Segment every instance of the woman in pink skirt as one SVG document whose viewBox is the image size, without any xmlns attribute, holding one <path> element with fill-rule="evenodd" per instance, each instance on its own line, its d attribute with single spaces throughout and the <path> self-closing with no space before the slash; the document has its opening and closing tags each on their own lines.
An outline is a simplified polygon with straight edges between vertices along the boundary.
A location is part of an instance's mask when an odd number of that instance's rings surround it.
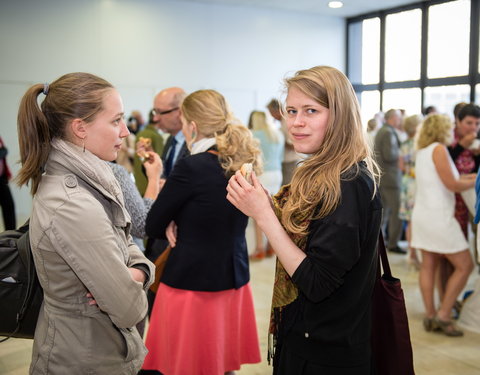
<svg viewBox="0 0 480 375">
<path fill-rule="evenodd" d="M 156 296 L 146 340 L 146 345 L 149 351 L 143 366 L 143 370 L 154 370 L 166 375 L 221 375 L 238 370 L 243 363 L 259 363 L 260 357 L 252 294 L 249 283 L 248 256 L 245 235 L 248 218 L 226 200 L 226 188 L 228 180 L 244 163 L 252 163 L 254 171 L 260 168 L 258 145 L 246 127 L 233 123 L 233 118 L 223 96 L 214 90 L 199 90 L 186 97 L 181 108 L 184 134 L 192 155 L 178 161 L 147 217 L 146 232 L 150 238 L 168 239 L 172 246 Z"/>
</svg>

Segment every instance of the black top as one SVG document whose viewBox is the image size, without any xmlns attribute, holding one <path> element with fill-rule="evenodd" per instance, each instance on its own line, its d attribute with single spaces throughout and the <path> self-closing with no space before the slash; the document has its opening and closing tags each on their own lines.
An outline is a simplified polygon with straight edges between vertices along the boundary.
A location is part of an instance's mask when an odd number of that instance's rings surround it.
<svg viewBox="0 0 480 375">
<path fill-rule="evenodd" d="M 172 249 L 166 264 L 161 282 L 175 288 L 199 291 L 218 291 L 241 287 L 249 281 L 248 255 L 245 234 L 248 218 L 233 206 L 226 198 L 226 188 L 228 181 L 216 155 L 204 152 L 177 161 L 174 168 L 147 217 L 146 224 L 146 232 L 149 237 L 165 239 L 165 229 L 173 219 L 178 227 L 176 247 Z"/>
<path fill-rule="evenodd" d="M 368 365 L 370 361 L 371 305 L 377 263 L 376 248 L 381 223 L 382 207 L 378 192 L 372 200 L 374 184 L 362 162 L 360 172 L 354 179 L 341 181 L 341 201 L 338 207 L 328 216 L 311 223 L 306 249 L 306 257 L 292 275 L 292 279 L 299 289 L 299 297 L 291 306 L 289 315 L 281 329 L 291 343 L 290 347 L 302 358 L 325 365 L 335 367 Z"/>
</svg>

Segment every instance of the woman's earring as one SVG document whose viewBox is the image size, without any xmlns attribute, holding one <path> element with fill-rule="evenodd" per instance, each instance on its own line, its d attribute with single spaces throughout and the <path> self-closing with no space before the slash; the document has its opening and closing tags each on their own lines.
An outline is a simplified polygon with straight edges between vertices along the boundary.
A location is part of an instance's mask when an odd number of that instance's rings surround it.
<svg viewBox="0 0 480 375">
<path fill-rule="evenodd" d="M 196 137 L 196 132 L 194 131 L 192 131 L 191 137 L 193 138 L 191 139 L 195 139 Z"/>
<path fill-rule="evenodd" d="M 85 153 L 85 139 L 82 139 L 83 147 L 83 153 Z"/>
</svg>

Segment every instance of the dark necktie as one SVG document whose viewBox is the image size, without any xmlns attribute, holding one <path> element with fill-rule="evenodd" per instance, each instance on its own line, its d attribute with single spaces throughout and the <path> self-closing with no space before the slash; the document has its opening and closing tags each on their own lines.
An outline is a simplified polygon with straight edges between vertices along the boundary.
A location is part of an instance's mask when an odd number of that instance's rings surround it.
<svg viewBox="0 0 480 375">
<path fill-rule="evenodd" d="M 168 177 L 171 172 L 173 168 L 173 163 L 175 154 L 175 150 L 177 142 L 178 141 L 174 138 L 173 138 L 171 143 L 169 152 L 167 157 L 165 161 L 165 176 Z"/>
</svg>

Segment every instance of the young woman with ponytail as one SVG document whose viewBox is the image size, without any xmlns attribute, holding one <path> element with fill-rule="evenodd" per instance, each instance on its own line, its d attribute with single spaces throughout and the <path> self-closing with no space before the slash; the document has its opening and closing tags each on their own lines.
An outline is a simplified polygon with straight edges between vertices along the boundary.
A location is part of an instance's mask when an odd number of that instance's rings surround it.
<svg viewBox="0 0 480 375">
<path fill-rule="evenodd" d="M 18 131 L 22 167 L 17 177 L 19 185 L 30 184 L 33 200 L 30 222 L 30 240 L 37 273 L 44 292 L 44 304 L 39 316 L 35 334 L 30 374 L 136 374 L 142 364 L 146 351 L 141 338 L 134 327 L 147 313 L 147 301 L 144 291 L 151 284 L 154 272 L 153 267 L 133 242 L 130 233 L 130 217 L 125 209 L 121 190 L 107 162 L 115 160 L 123 139 L 129 134 L 123 119 L 123 104 L 117 91 L 105 80 L 87 73 L 70 73 L 49 84 L 38 84 L 31 87 L 21 101 L 18 116 Z M 43 101 L 38 105 L 39 96 Z"/>
<path fill-rule="evenodd" d="M 283 375 L 291 374 L 302 375 L 325 374 L 334 375 L 368 375 L 372 374 L 370 346 L 371 318 L 371 299 L 376 272 L 376 246 L 381 222 L 381 205 L 377 190 L 377 169 L 372 159 L 366 133 L 361 124 L 358 104 L 354 90 L 344 74 L 331 67 L 319 66 L 298 72 L 286 81 L 287 91 L 285 117 L 295 151 L 310 155 L 295 171 L 290 185 L 285 185 L 271 202 L 255 175 L 252 175 L 253 185 L 249 184 L 238 172 L 229 181 L 227 199 L 243 212 L 255 220 L 270 242 L 277 256 L 277 262 L 270 327 L 269 359 L 273 355 L 274 374 Z"/>
<path fill-rule="evenodd" d="M 149 237 L 168 239 L 172 248 L 164 270 L 156 296 L 146 340 L 149 353 L 142 368 L 150 373 L 161 373 L 165 375 L 198 374 L 220 375 L 233 373 L 244 363 L 256 363 L 260 361 L 259 348 L 251 289 L 249 283 L 248 257 L 245 234 L 248 218 L 229 203 L 224 197 L 228 179 L 245 163 L 252 163 L 256 173 L 260 171 L 260 151 L 249 130 L 243 125 L 235 124 L 224 97 L 214 90 L 199 90 L 184 98 L 181 108 L 184 135 L 192 155 L 178 161 L 147 217 L 146 232 Z"/>
</svg>

